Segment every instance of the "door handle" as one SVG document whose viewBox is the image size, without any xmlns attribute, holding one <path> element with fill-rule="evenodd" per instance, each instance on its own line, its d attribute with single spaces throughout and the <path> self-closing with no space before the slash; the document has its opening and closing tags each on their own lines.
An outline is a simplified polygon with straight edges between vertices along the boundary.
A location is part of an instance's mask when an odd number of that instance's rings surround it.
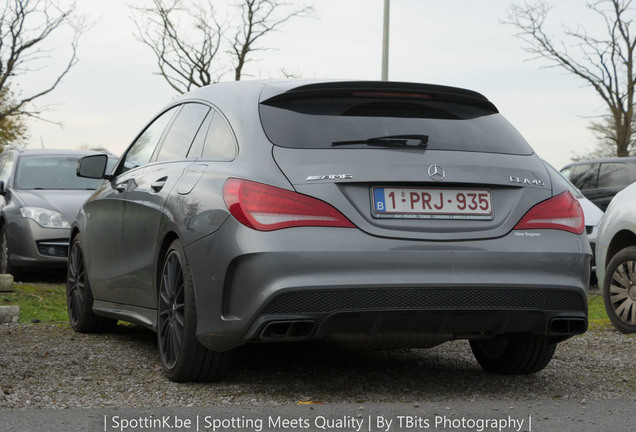
<svg viewBox="0 0 636 432">
<path fill-rule="evenodd" d="M 153 191 L 157 192 L 161 191 L 164 186 L 165 186 L 167 179 L 167 177 L 164 177 L 157 180 L 153 183 L 152 183 L 151 187 L 153 190 Z"/>
</svg>

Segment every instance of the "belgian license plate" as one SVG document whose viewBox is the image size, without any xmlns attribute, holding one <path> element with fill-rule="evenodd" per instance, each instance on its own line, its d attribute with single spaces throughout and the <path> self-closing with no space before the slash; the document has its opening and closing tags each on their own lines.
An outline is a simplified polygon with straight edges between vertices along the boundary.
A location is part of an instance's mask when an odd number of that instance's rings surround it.
<svg viewBox="0 0 636 432">
<path fill-rule="evenodd" d="M 377 218 L 441 219 L 488 220 L 493 219 L 493 211 L 491 193 L 490 189 L 462 189 L 377 187 L 372 187 L 373 216 Z"/>
</svg>

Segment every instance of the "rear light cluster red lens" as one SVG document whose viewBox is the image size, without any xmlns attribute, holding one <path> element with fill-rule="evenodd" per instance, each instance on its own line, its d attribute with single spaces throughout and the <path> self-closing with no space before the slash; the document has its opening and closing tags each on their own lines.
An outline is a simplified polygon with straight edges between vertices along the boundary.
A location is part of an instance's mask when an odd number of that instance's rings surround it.
<svg viewBox="0 0 636 432">
<path fill-rule="evenodd" d="M 351 228 L 355 226 L 337 210 L 323 201 L 291 191 L 263 184 L 245 180 L 230 178 L 224 183 L 223 194 L 225 203 L 229 211 L 240 223 L 251 228 L 262 231 L 270 231 L 284 228 L 304 226 L 342 227 Z"/>
<path fill-rule="evenodd" d="M 584 215 L 578 200 L 568 191 L 567 191 L 538 204 L 529 210 L 515 227 L 516 230 L 527 229 L 553 229 L 562 230 L 577 234 L 582 234 L 585 228 L 584 221 Z"/>
</svg>

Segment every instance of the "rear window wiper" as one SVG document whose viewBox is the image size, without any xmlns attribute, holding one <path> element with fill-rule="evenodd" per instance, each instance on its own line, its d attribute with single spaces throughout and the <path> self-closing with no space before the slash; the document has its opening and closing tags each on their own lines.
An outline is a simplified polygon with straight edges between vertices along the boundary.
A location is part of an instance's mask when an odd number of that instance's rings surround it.
<svg viewBox="0 0 636 432">
<path fill-rule="evenodd" d="M 331 146 L 333 147 L 362 144 L 370 146 L 403 148 L 426 148 L 428 143 L 429 136 L 422 134 L 406 134 L 402 135 L 394 135 L 375 137 L 366 139 L 343 141 L 338 141 L 332 142 Z"/>
</svg>

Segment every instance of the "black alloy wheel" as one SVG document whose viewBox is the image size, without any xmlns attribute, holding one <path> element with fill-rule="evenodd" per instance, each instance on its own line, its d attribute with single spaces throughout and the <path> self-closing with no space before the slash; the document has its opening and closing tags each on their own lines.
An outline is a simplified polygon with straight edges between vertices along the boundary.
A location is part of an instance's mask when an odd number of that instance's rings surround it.
<svg viewBox="0 0 636 432">
<path fill-rule="evenodd" d="M 179 240 L 175 240 L 171 244 L 165 256 L 159 281 L 159 291 L 157 313 L 157 335 L 161 361 L 164 369 L 169 379 L 176 382 L 197 381 L 214 381 L 223 378 L 226 374 L 229 363 L 229 353 L 222 353 L 208 350 L 198 340 L 196 336 L 197 320 L 197 311 L 192 281 L 185 264 L 183 248 Z"/>
<path fill-rule="evenodd" d="M 67 276 L 67 287 L 66 291 L 67 303 L 67 307 L 70 324 L 74 331 L 82 333 L 88 333 L 108 331 L 113 329 L 116 324 L 116 320 L 98 316 L 92 310 L 93 302 L 93 298 L 86 272 L 83 251 L 81 244 L 80 236 L 78 234 L 72 242 L 68 259 Z"/>
<path fill-rule="evenodd" d="M 169 369 L 174 368 L 179 356 L 184 337 L 185 317 L 185 299 L 184 295 L 185 287 L 185 282 L 180 260 L 176 250 L 172 249 L 166 258 L 162 274 L 159 301 L 159 313 L 158 311 L 159 323 L 158 330 L 161 354 L 165 367 Z"/>
</svg>

